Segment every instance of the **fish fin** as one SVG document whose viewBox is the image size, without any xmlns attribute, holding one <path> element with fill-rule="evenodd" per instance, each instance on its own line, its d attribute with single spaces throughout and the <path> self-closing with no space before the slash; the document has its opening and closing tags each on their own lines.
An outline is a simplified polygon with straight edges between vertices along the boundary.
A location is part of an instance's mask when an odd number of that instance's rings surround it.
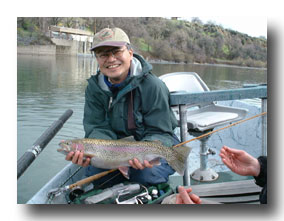
<svg viewBox="0 0 284 221">
<path fill-rule="evenodd" d="M 184 146 L 180 146 L 178 147 L 172 147 L 172 151 L 173 157 L 170 157 L 170 159 L 166 159 L 170 166 L 178 173 L 183 176 L 184 174 L 184 172 L 187 166 L 187 159 L 191 151 L 191 148 Z"/>
<path fill-rule="evenodd" d="M 126 179 L 129 179 L 129 167 L 125 166 L 121 167 L 118 168 L 118 169 L 121 173 Z"/>
</svg>

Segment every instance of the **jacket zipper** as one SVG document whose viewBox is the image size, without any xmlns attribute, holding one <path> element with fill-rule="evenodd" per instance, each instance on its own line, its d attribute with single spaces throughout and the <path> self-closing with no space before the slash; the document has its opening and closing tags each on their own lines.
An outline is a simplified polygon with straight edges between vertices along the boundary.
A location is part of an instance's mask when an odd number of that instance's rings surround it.
<svg viewBox="0 0 284 221">
<path fill-rule="evenodd" d="M 110 97 L 108 108 L 110 110 L 111 105 L 113 101 L 113 97 Z"/>
</svg>

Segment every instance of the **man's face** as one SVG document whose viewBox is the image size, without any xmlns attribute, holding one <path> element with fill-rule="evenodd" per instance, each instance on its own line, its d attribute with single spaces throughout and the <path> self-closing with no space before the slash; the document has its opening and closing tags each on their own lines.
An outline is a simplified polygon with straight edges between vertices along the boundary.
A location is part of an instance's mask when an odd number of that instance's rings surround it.
<svg viewBox="0 0 284 221">
<path fill-rule="evenodd" d="M 105 76 L 109 77 L 113 84 L 114 83 L 121 83 L 127 76 L 133 56 L 133 52 L 132 50 L 128 50 L 126 46 L 120 47 L 105 46 L 97 49 L 95 53 L 96 53 L 96 57 L 100 68 L 100 70 Z"/>
</svg>

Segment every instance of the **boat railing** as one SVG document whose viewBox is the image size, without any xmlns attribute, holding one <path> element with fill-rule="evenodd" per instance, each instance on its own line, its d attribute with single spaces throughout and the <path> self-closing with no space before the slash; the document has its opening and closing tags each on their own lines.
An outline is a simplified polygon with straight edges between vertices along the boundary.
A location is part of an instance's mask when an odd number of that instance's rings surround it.
<svg viewBox="0 0 284 221">
<path fill-rule="evenodd" d="M 181 142 L 186 141 L 187 133 L 187 109 L 188 105 L 191 105 L 206 102 L 206 103 L 219 101 L 238 100 L 258 98 L 262 99 L 261 100 L 261 112 L 267 112 L 267 84 L 262 84 L 260 85 L 246 85 L 242 88 L 223 90 L 208 91 L 191 93 L 182 92 L 172 93 L 170 96 L 170 105 L 179 107 L 180 132 Z M 267 155 L 267 115 L 262 116 L 262 155 Z M 184 184 L 188 184 L 189 180 L 188 168 L 184 176 Z"/>
</svg>

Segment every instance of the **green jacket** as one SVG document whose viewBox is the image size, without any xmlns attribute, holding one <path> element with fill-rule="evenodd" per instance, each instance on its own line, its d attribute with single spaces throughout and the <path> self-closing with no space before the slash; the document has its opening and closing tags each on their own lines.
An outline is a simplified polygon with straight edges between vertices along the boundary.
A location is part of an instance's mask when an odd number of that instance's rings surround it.
<svg viewBox="0 0 284 221">
<path fill-rule="evenodd" d="M 119 86 L 119 90 L 115 97 L 106 84 L 103 76 L 98 69 L 97 75 L 91 76 L 88 80 L 88 85 L 85 92 L 85 100 L 84 117 L 83 121 L 86 138 L 109 139 L 118 139 L 133 135 L 136 141 L 147 140 L 160 140 L 164 145 L 173 146 L 173 130 L 177 125 L 177 121 L 169 105 L 169 91 L 165 84 L 157 77 L 151 73 L 152 66 L 144 60 L 141 56 L 134 54 L 130 70 L 130 74 L 126 80 Z M 133 107 L 134 117 L 136 128 L 134 131 L 128 130 L 128 102 L 127 95 L 132 89 L 134 92 Z"/>
</svg>

